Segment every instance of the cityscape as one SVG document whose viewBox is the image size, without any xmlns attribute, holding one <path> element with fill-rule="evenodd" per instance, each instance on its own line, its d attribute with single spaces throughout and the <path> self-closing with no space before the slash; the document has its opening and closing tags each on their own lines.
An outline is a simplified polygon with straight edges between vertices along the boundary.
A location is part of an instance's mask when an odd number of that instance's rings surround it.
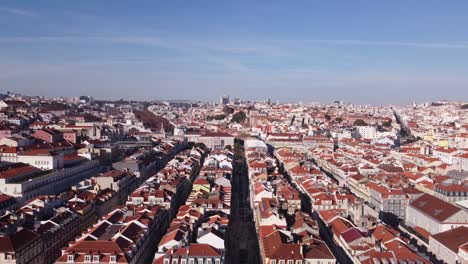
<svg viewBox="0 0 468 264">
<path fill-rule="evenodd" d="M 1 99 L 0 180 L 0 210 L 1 214 L 0 263 L 124 263 L 189 264 L 252 263 L 284 264 L 339 263 L 468 263 L 468 104 L 446 100 L 402 106 L 383 106 L 361 105 L 337 101 L 324 104 L 272 103 L 271 99 L 255 102 L 222 96 L 218 102 L 97 100 L 90 96 L 59 98 L 8 93 Z"/>
<path fill-rule="evenodd" d="M 0 264 L 454 264 L 468 264 L 468 2 L 426 0 L 360 1 L 249 1 L 245 0 L 227 1 L 122 1 L 98 0 L 66 1 L 2 0 L 0 4 Z"/>
</svg>

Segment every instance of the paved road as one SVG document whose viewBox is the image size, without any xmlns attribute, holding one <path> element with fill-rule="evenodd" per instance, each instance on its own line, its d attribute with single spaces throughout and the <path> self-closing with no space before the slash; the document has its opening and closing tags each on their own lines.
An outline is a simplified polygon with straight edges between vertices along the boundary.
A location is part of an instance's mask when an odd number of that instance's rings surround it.
<svg viewBox="0 0 468 264">
<path fill-rule="evenodd" d="M 226 241 L 227 253 L 225 262 L 229 264 L 240 264 L 244 263 L 255 264 L 260 263 L 259 253 L 258 238 L 253 220 L 249 199 L 249 183 L 246 162 L 242 154 L 242 157 L 235 157 L 238 159 L 233 161 L 232 188 L 231 213 L 231 217 L 228 234 L 228 237 Z"/>
</svg>

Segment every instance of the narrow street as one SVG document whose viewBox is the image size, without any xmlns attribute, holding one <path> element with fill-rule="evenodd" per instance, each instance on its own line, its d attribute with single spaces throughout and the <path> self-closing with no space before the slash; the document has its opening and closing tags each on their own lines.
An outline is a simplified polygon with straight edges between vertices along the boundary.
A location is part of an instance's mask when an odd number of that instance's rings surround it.
<svg viewBox="0 0 468 264">
<path fill-rule="evenodd" d="M 232 186 L 231 217 L 228 230 L 228 237 L 226 241 L 227 254 L 226 257 L 226 263 L 231 264 L 244 263 L 255 264 L 260 263 L 258 239 L 254 222 L 252 208 L 250 208 L 249 195 L 249 186 L 248 171 L 243 148 L 240 144 L 235 145 L 239 148 L 235 152 L 239 154 L 235 156 L 233 163 Z"/>
</svg>

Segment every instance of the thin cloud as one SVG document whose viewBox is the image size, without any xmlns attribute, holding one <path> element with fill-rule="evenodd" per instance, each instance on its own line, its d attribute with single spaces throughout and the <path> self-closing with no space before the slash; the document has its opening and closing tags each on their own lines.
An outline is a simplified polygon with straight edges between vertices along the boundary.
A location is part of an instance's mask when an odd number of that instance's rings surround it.
<svg viewBox="0 0 468 264">
<path fill-rule="evenodd" d="M 174 48 L 177 46 L 158 37 L 139 37 L 117 36 L 109 36 L 111 37 L 101 36 L 37 36 L 35 37 L 0 37 L 0 43 L 28 43 L 49 42 L 66 43 L 71 42 L 75 43 L 79 42 L 83 43 L 106 42 L 116 43 L 131 44 L 139 45 L 156 46 L 167 48 Z"/>
<path fill-rule="evenodd" d="M 20 37 L 0 37 L 0 43 L 8 44 L 21 43 L 38 43 L 42 42 L 57 43 L 66 43 L 70 42 L 77 43 L 90 43 L 101 42 L 116 43 L 132 45 L 152 46 L 184 52 L 202 51 L 223 53 L 235 55 L 251 55 L 255 54 L 265 56 L 286 56 L 287 53 L 278 48 L 265 46 L 223 46 L 218 44 L 214 44 L 210 42 L 202 42 L 195 40 L 176 37 L 168 38 L 163 38 L 155 36 L 52 36 Z"/>
<path fill-rule="evenodd" d="M 209 43 L 175 37 L 176 38 L 162 38 L 155 36 L 38 36 L 36 37 L 0 37 L 0 43 L 14 43 L 37 42 L 110 42 L 137 45 L 156 46 L 163 48 L 185 50 L 202 49 L 215 51 L 234 54 L 259 54 L 285 56 L 291 54 L 281 49 L 281 44 L 290 43 L 288 42 L 324 45 L 359 46 L 405 47 L 410 48 L 454 49 L 468 49 L 468 41 L 450 42 L 418 42 L 396 41 L 363 40 L 355 39 L 316 39 L 272 41 L 267 41 L 268 45 L 252 46 L 252 44 L 237 46 L 224 46 L 210 42 Z M 16 9 L 4 8 L 0 8 L 0 12 L 8 12 L 14 14 L 28 16 L 35 16 L 35 14 L 29 11 Z"/>
<path fill-rule="evenodd" d="M 415 42 L 393 41 L 381 41 L 367 40 L 339 39 L 316 39 L 312 40 L 305 40 L 306 43 L 326 44 L 337 45 L 362 46 L 379 46 L 402 47 L 427 48 L 434 48 L 457 49 L 464 49 L 468 48 L 468 42 L 450 42 L 442 43 L 420 42 Z"/>
<path fill-rule="evenodd" d="M 0 7 L 0 13 L 3 13 L 17 16 L 28 17 L 38 17 L 39 15 L 38 13 L 30 10 L 16 8 L 4 7 Z"/>
</svg>

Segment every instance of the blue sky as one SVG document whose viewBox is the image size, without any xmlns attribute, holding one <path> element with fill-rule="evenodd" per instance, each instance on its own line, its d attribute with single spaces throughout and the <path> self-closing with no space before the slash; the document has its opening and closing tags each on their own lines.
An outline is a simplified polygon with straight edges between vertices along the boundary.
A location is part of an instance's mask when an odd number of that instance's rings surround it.
<svg viewBox="0 0 468 264">
<path fill-rule="evenodd" d="M 359 103 L 404 103 L 442 99 L 468 100 L 468 1 L 462 1 L 207 1 L 32 1 L 0 1 L 0 91 L 8 90 L 30 94 L 54 96 L 76 96 L 86 94 L 101 98 L 152 99 L 184 99 L 215 100 L 224 94 L 245 99 L 278 99 L 282 101 L 318 101 L 327 102 L 337 99 Z"/>
</svg>

